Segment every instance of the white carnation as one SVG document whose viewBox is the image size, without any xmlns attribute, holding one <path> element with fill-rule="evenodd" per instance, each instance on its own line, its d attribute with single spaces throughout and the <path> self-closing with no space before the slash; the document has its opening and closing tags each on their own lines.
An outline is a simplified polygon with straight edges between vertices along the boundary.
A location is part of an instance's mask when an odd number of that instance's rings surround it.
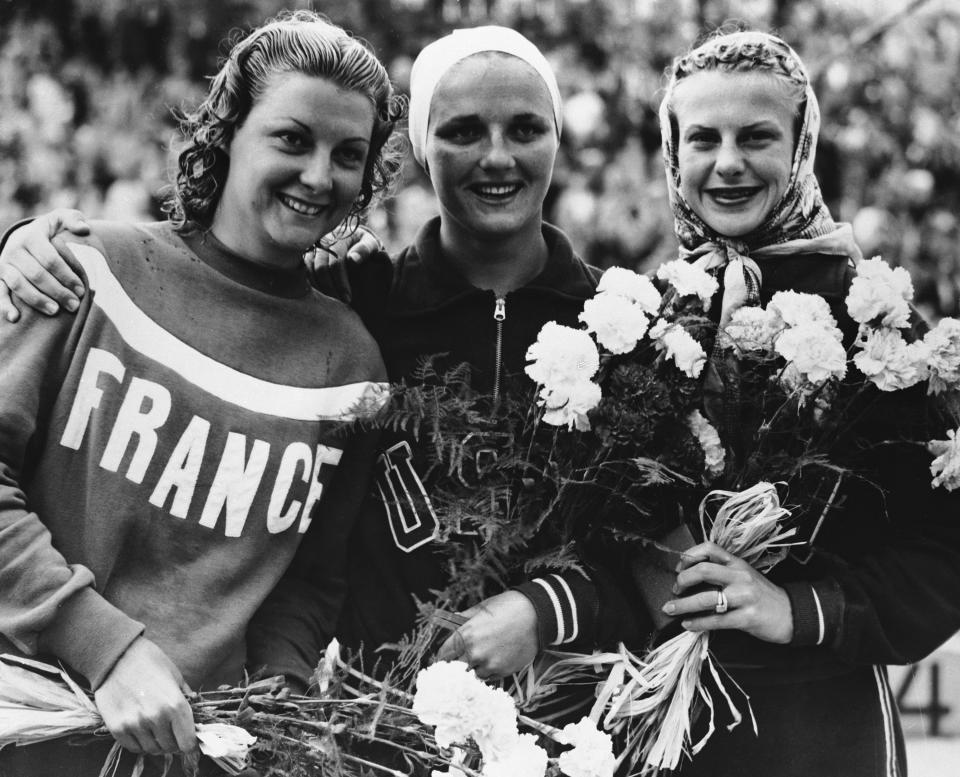
<svg viewBox="0 0 960 777">
<path fill-rule="evenodd" d="M 493 758 L 489 758 L 484 751 L 482 777 L 543 777 L 546 771 L 548 759 L 546 751 L 537 744 L 536 736 L 530 734 L 519 734 L 509 748 Z"/>
<path fill-rule="evenodd" d="M 853 279 L 846 301 L 848 312 L 853 319 L 861 324 L 877 322 L 885 326 L 901 328 L 908 326 L 910 310 L 909 303 L 913 297 L 914 289 L 909 274 L 903 267 L 892 268 L 879 257 L 862 261 L 857 265 L 857 276 Z"/>
<path fill-rule="evenodd" d="M 788 327 L 793 327 L 808 324 L 820 324 L 827 327 L 836 329 L 836 321 L 830 311 L 829 305 L 825 299 L 818 295 L 792 291 L 781 291 L 774 294 L 767 309 Z M 837 329 L 835 337 L 842 340 L 842 334 Z"/>
<path fill-rule="evenodd" d="M 245 760 L 249 750 L 256 741 L 256 737 L 240 727 L 223 723 L 201 723 L 196 725 L 196 734 L 199 741 L 199 748 L 201 752 L 211 758 Z"/>
<path fill-rule="evenodd" d="M 485 761 L 501 758 L 512 751 L 519 735 L 517 723 L 517 714 L 514 700 L 510 694 L 504 690 L 484 684 L 485 692 L 479 695 L 475 701 L 477 707 L 475 711 L 476 721 L 472 737 L 477 744 Z"/>
<path fill-rule="evenodd" d="M 841 342 L 833 333 L 836 331 L 817 323 L 808 323 L 786 329 L 776 340 L 775 349 L 804 380 L 813 384 L 819 384 L 831 378 L 844 378 L 847 369 L 846 354 Z M 794 379 L 787 371 L 788 382 L 793 383 Z"/>
<path fill-rule="evenodd" d="M 861 372 L 882 391 L 894 391 L 909 387 L 918 383 L 926 377 L 927 369 L 926 362 L 927 350 L 922 343 L 907 344 L 897 329 L 876 329 L 863 327 L 858 337 L 857 344 L 861 349 L 853 358 L 854 363 Z"/>
<path fill-rule="evenodd" d="M 548 322 L 542 328 L 538 335 L 537 341 L 528 348 L 526 358 L 530 363 L 525 367 L 526 374 L 536 382 L 549 388 L 566 383 L 578 383 L 587 381 L 595 375 L 599 367 L 599 353 L 593 340 L 587 332 L 558 324 L 554 322 Z"/>
<path fill-rule="evenodd" d="M 577 383 L 559 384 L 553 387 L 543 387 L 540 392 L 539 405 L 545 408 L 543 416 L 544 422 L 554 426 L 566 426 L 569 430 L 574 428 L 580 431 L 587 431 L 591 428 L 587 414 L 600 403 L 602 396 L 601 387 L 592 381 L 582 381 Z"/>
<path fill-rule="evenodd" d="M 661 318 L 651 329 L 649 335 L 655 342 L 657 350 L 665 351 L 668 357 L 673 359 L 677 367 L 689 377 L 694 378 L 699 376 L 706 361 L 706 354 L 698 342 L 681 326 L 669 323 Z"/>
<path fill-rule="evenodd" d="M 422 723 L 436 727 L 435 738 L 441 748 L 473 738 L 482 748 L 484 744 L 494 752 L 502 740 L 510 741 L 517 735 L 516 710 L 512 698 L 505 692 L 487 685 L 462 661 L 440 661 L 420 671 L 417 677 L 412 709 Z"/>
<path fill-rule="evenodd" d="M 719 287 L 718 280 L 705 271 L 685 261 L 677 259 L 662 265 L 657 269 L 657 277 L 671 284 L 680 296 L 697 295 L 703 302 L 707 308 L 711 299 Z"/>
<path fill-rule="evenodd" d="M 558 764 L 562 772 L 570 777 L 612 777 L 616 766 L 616 759 L 613 753 L 612 739 L 609 734 L 599 731 L 593 721 L 584 716 L 578 723 L 567 724 L 562 731 L 562 735 L 567 744 L 573 745 L 573 749 L 560 754 Z"/>
<path fill-rule="evenodd" d="M 922 341 L 927 350 L 930 375 L 929 393 L 939 393 L 960 386 L 960 321 L 952 318 L 945 318 L 940 320 L 936 327 L 927 333 Z"/>
<path fill-rule="evenodd" d="M 722 442 L 716 429 L 699 410 L 693 410 L 689 415 L 687 421 L 692 432 L 699 442 L 704 453 L 706 474 L 712 477 L 716 477 L 723 473 L 725 462 L 725 453 Z"/>
<path fill-rule="evenodd" d="M 733 314 L 730 321 L 724 331 L 727 343 L 734 346 L 739 352 L 752 351 L 768 352 L 772 350 L 775 338 L 782 329 L 782 324 L 778 315 L 772 311 L 755 306 L 746 306 L 738 308 Z"/>
<path fill-rule="evenodd" d="M 608 292 L 602 292 L 586 302 L 578 320 L 587 325 L 587 331 L 594 333 L 600 345 L 615 354 L 628 353 L 645 334 L 649 325 L 649 321 L 642 307 L 624 296 L 615 295 Z"/>
<path fill-rule="evenodd" d="M 960 486 L 960 436 L 957 436 L 957 430 L 947 430 L 948 440 L 935 440 L 928 443 L 928 450 L 936 457 L 930 465 L 930 471 L 933 476 L 932 487 L 942 486 L 951 492 Z"/>
<path fill-rule="evenodd" d="M 648 277 L 622 267 L 611 267 L 603 273 L 597 287 L 597 293 L 607 293 L 625 298 L 637 304 L 647 313 L 652 315 L 658 312 L 661 302 L 661 296 L 652 282 Z"/>
</svg>

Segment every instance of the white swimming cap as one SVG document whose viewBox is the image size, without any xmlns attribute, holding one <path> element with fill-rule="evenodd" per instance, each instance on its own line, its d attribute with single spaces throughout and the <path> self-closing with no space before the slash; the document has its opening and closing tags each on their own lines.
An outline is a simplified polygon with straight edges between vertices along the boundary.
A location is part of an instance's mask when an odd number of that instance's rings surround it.
<svg viewBox="0 0 960 777">
<path fill-rule="evenodd" d="M 559 90 L 553 70 L 540 50 L 523 35 L 512 29 L 499 26 L 484 26 L 457 30 L 427 45 L 420 53 L 413 64 L 410 77 L 410 98 L 408 118 L 409 135 L 414 156 L 421 165 L 425 165 L 425 151 L 431 102 L 437 86 L 445 74 L 458 62 L 472 55 L 485 52 L 501 52 L 517 57 L 530 65 L 540 75 L 547 87 L 552 100 L 557 134 L 559 139 L 562 123 L 562 105 Z"/>
</svg>

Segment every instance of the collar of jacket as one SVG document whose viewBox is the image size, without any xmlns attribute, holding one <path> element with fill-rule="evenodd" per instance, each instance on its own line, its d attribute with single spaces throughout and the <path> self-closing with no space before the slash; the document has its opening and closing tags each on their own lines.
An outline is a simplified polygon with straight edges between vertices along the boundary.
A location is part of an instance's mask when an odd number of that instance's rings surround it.
<svg viewBox="0 0 960 777">
<path fill-rule="evenodd" d="M 491 295 L 491 291 L 476 288 L 443 257 L 439 242 L 440 219 L 436 217 L 426 223 L 419 231 L 414 242 L 396 257 L 393 284 L 387 304 L 387 311 L 392 315 L 414 315 L 454 305 L 470 295 Z M 587 265 L 577 256 L 564 232 L 545 222 L 541 228 L 548 247 L 548 259 L 541 273 L 524 286 L 510 293 L 539 294 L 548 296 L 586 299 L 593 296 L 601 271 Z"/>
<path fill-rule="evenodd" d="M 850 279 L 855 271 L 850 257 L 825 254 L 801 254 L 780 257 L 760 258 L 756 260 L 762 273 L 762 294 L 765 303 L 777 291 L 789 290 L 820 295 L 830 302 L 836 302 L 843 299 L 848 292 Z"/>
</svg>

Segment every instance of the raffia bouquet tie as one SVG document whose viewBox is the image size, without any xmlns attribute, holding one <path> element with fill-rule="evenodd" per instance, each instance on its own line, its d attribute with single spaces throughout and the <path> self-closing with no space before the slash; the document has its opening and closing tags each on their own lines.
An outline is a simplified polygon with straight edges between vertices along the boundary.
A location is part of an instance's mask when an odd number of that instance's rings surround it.
<svg viewBox="0 0 960 777">
<path fill-rule="evenodd" d="M 590 718 L 602 721 L 604 729 L 625 732 L 625 746 L 618 758 L 638 774 L 656 774 L 662 769 L 676 769 L 684 753 L 697 754 L 715 730 L 715 699 L 704 679 L 708 674 L 730 712 L 732 721 L 727 728 L 738 726 L 743 718 L 709 652 L 709 632 L 684 632 L 659 645 L 641 659 L 623 647 L 600 690 Z M 763 573 L 784 558 L 795 529 L 783 527 L 782 520 L 790 514 L 781 504 L 774 484 L 761 482 L 741 492 L 711 491 L 700 504 L 701 524 L 708 539 Z M 707 729 L 699 740 L 692 742 L 691 726 L 700 705 L 709 712 Z M 748 699 L 743 695 L 754 729 L 756 725 Z M 719 507 L 711 521 L 709 511 L 718 503 Z"/>
</svg>

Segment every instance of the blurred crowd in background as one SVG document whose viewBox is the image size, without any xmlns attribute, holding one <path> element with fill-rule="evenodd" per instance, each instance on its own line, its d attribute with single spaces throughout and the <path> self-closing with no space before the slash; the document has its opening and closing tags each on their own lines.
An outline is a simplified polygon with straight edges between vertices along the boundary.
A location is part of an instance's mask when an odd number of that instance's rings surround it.
<svg viewBox="0 0 960 777">
<path fill-rule="evenodd" d="M 545 217 L 565 229 L 586 260 L 603 267 L 617 265 L 644 270 L 676 255 L 659 147 L 657 112 L 666 67 L 702 34 L 733 18 L 778 33 L 796 48 L 811 70 L 823 113 L 817 172 L 834 217 L 851 222 L 866 256 L 879 255 L 911 270 L 920 306 L 930 318 L 960 314 L 960 7 L 956 0 L 316 0 L 312 2 L 243 0 L 0 0 L 0 230 L 20 218 L 60 206 L 79 207 L 91 217 L 158 219 L 169 167 L 168 147 L 177 130 L 171 109 L 196 103 L 224 51 L 220 40 L 286 8 L 312 7 L 369 41 L 405 92 L 412 59 L 426 42 L 456 27 L 493 22 L 515 27 L 540 45 L 554 65 L 565 100 L 564 136 Z M 370 223 L 390 248 L 403 246 L 435 208 L 428 182 L 411 158 L 398 192 L 370 215 Z"/>
</svg>

